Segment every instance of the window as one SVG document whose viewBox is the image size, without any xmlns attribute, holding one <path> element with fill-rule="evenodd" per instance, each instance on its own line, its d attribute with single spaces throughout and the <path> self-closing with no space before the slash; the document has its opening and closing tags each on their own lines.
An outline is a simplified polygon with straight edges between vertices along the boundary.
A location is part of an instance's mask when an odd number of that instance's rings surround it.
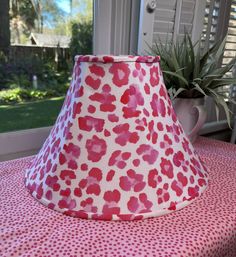
<svg viewBox="0 0 236 257">
<path fill-rule="evenodd" d="M 0 161 L 33 154 L 38 151 L 50 131 L 50 126 L 54 124 L 62 105 L 66 93 L 70 83 L 70 78 L 73 65 L 74 54 L 79 54 L 92 53 L 93 23 L 93 0 L 1 0 L 0 3 Z"/>
<path fill-rule="evenodd" d="M 205 51 L 211 47 L 215 42 L 217 39 L 216 40 L 217 27 L 219 23 L 219 12 L 220 0 L 207 0 L 206 3 L 205 15 L 204 20 L 204 27 L 202 35 L 202 43 L 204 51 Z"/>
<path fill-rule="evenodd" d="M 79 54 L 92 53 L 93 21 L 93 0 L 54 0 L 50 1 L 44 0 L 4 0 L 0 2 L 1 15 L 4 17 L 5 25 L 0 21 L 0 129 L 0 133 L 33 128 L 45 127 L 53 125 L 62 105 L 65 94 L 69 86 L 74 54 Z M 5 28 L 9 28 L 10 35 L 10 39 L 3 41 L 2 38 L 7 39 Z"/>
<path fill-rule="evenodd" d="M 202 50 L 206 51 L 216 42 L 223 40 L 226 35 L 226 44 L 224 54 L 222 61 L 219 65 L 223 66 L 231 60 L 236 56 L 236 0 L 228 0 L 224 1 L 220 0 L 207 0 L 206 5 L 204 21 L 204 27 L 201 40 L 202 44 Z M 228 97 L 230 93 L 230 84 L 219 89 L 220 91 Z M 214 108 L 207 106 L 212 109 L 209 114 L 208 120 L 214 121 L 216 119 L 214 113 Z M 225 75 L 230 77 L 235 76 L 232 70 Z M 221 119 L 225 119 L 224 114 L 220 115 Z"/>
<path fill-rule="evenodd" d="M 228 34 L 227 36 L 226 47 L 223 62 L 223 64 L 225 64 L 229 62 L 232 58 L 236 56 L 236 1 L 234 0 L 233 0 L 230 7 L 230 13 L 228 25 Z"/>
</svg>

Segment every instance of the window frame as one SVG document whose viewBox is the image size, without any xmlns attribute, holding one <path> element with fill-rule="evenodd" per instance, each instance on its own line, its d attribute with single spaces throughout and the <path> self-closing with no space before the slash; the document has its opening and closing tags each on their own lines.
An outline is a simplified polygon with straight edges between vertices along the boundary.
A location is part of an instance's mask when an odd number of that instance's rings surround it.
<svg viewBox="0 0 236 257">
<path fill-rule="evenodd" d="M 139 18 L 140 0 L 119 0 L 115 1 L 107 0 L 94 0 L 93 7 L 93 26 L 94 31 L 93 36 L 93 50 L 94 54 L 136 54 L 137 50 L 138 34 Z M 27 156 L 35 153 L 39 150 L 49 134 L 52 126 L 47 127 L 41 127 L 32 129 L 20 130 L 10 132 L 0 133 L 0 161 Z M 134 22 L 137 26 L 131 26 Z M 117 7 L 117 11 L 113 9 Z"/>
<path fill-rule="evenodd" d="M 149 0 L 121 0 L 117 1 L 103 0 L 94 0 L 94 29 L 93 40 L 94 54 L 144 54 L 147 49 L 145 43 L 152 44 L 152 37 L 154 14 L 147 14 L 146 7 Z M 52 127 L 41 127 L 41 128 L 22 130 L 12 132 L 0 133 L 0 161 L 8 159 L 9 157 L 20 157 L 38 151 L 47 137 Z M 198 40 L 202 32 L 205 6 L 206 4 L 206 0 L 196 0 L 192 28 L 192 38 L 194 42 Z M 205 125 L 202 131 L 203 134 L 215 131 L 219 129 L 225 128 L 226 121 L 222 121 L 217 128 L 217 122 L 213 121 Z M 179 27 L 177 23 L 175 27 L 175 35 L 177 35 L 177 31 Z M 179 0 L 178 3 L 180 9 L 183 0 Z M 212 104 L 207 104 L 208 108 L 212 108 Z M 178 14 L 176 17 L 176 22 L 178 22 L 179 16 Z M 226 23 L 223 24 L 220 31 L 222 31 Z M 114 10 L 114 6 L 120 10 L 118 11 Z M 230 0 L 226 0 L 229 5 Z"/>
</svg>

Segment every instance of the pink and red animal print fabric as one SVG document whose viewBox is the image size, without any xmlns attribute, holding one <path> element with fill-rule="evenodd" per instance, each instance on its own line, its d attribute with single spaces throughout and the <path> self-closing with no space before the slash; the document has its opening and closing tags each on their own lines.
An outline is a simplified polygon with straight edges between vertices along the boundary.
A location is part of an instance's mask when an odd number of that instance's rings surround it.
<svg viewBox="0 0 236 257">
<path fill-rule="evenodd" d="M 77 56 L 73 74 L 73 79 L 60 114 L 49 136 L 38 154 L 31 163 L 30 167 L 26 172 L 25 183 L 31 194 L 39 201 L 50 208 L 75 217 L 95 219 L 114 220 L 130 220 L 158 216 L 177 210 L 191 203 L 195 198 L 200 196 L 207 186 L 208 174 L 206 168 L 197 155 L 177 119 L 165 87 L 159 63 L 159 57 L 145 56 L 86 56 Z"/>
</svg>

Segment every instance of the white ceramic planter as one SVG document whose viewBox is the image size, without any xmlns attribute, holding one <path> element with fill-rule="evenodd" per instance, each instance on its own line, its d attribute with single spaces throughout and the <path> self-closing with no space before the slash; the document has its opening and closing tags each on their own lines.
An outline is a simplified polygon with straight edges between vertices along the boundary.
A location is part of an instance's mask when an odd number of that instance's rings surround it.
<svg viewBox="0 0 236 257">
<path fill-rule="evenodd" d="M 205 122 L 207 117 L 207 113 L 205 108 L 204 105 L 204 98 L 175 98 L 173 101 L 173 106 L 179 121 L 180 121 L 185 132 L 189 138 L 191 142 L 194 142 L 200 129 L 201 129 Z"/>
</svg>

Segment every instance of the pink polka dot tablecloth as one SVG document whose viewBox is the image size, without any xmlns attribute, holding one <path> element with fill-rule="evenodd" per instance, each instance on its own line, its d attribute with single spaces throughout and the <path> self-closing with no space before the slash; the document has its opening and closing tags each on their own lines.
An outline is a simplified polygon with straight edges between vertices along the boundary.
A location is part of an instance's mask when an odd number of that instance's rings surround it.
<svg viewBox="0 0 236 257">
<path fill-rule="evenodd" d="M 123 256 L 204 256 L 211 257 L 236 256 L 236 146 L 214 140 L 199 138 L 195 145 L 200 156 L 209 168 L 210 174 L 209 186 L 201 197 L 183 209 L 160 217 L 137 221 L 99 221 L 74 218 L 49 209 L 38 202 L 29 194 L 24 185 L 24 170 L 28 168 L 31 157 L 0 163 L 0 257 L 11 256 L 43 256 L 61 256 L 66 257 L 71 256 L 110 256 L 114 257 Z"/>
</svg>

